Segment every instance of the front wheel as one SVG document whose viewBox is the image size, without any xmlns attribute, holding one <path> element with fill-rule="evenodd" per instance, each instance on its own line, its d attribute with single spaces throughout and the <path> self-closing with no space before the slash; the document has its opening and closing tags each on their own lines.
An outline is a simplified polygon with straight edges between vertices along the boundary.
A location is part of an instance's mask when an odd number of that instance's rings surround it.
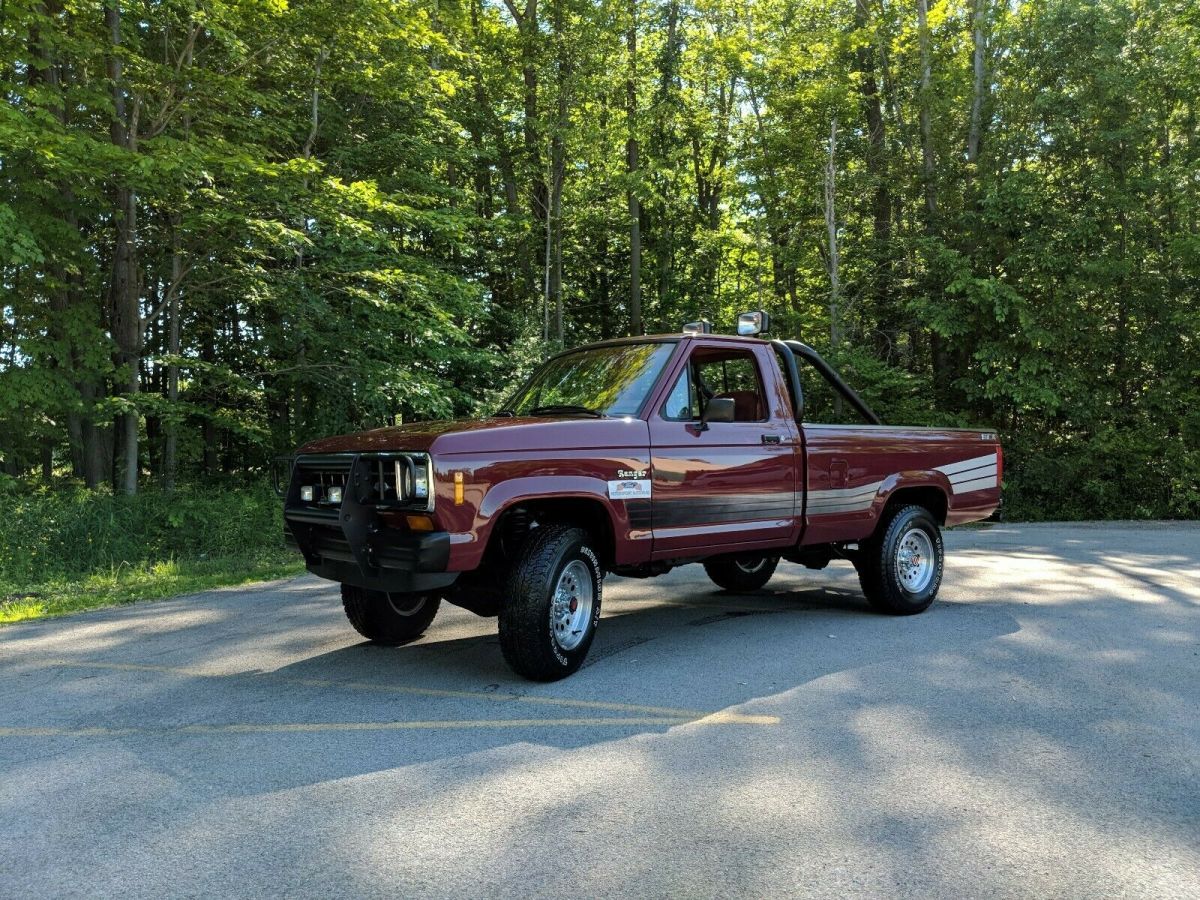
<svg viewBox="0 0 1200 900">
<path fill-rule="evenodd" d="M 600 615 L 603 571 L 587 531 L 572 526 L 552 524 L 535 529 L 525 544 L 509 576 L 499 618 L 500 645 L 505 659 L 516 673 L 532 680 L 551 681 L 565 677 L 578 669 L 588 653 Z"/>
<path fill-rule="evenodd" d="M 885 521 L 880 533 L 860 546 L 860 555 L 856 563 L 863 591 L 871 605 L 879 611 L 895 615 L 908 615 L 922 612 L 932 604 L 940 585 L 944 563 L 944 549 L 939 526 L 933 516 L 923 507 L 911 505 L 900 508 Z"/>
<path fill-rule="evenodd" d="M 779 562 L 779 555 L 741 554 L 742 555 L 715 557 L 704 562 L 705 571 L 713 582 L 723 589 L 739 592 L 745 592 L 757 590 L 765 586 L 772 576 Z"/>
<path fill-rule="evenodd" d="M 371 590 L 343 584 L 341 588 L 344 610 L 352 626 L 365 638 L 381 645 L 398 645 L 419 637 L 428 627 L 437 613 L 440 603 L 439 596 L 432 594 L 397 593 Z"/>
</svg>

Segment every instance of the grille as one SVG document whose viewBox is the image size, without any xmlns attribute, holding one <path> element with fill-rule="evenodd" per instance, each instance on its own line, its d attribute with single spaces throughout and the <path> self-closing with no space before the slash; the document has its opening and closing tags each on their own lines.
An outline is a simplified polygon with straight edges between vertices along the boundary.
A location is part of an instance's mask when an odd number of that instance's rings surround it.
<svg viewBox="0 0 1200 900">
<path fill-rule="evenodd" d="M 314 508 L 326 508 L 335 505 L 328 500 L 330 487 L 338 487 L 347 493 L 353 488 L 357 489 L 360 503 L 367 505 L 418 508 L 432 508 L 432 474 L 428 455 L 421 453 L 374 453 L 355 456 L 338 454 L 298 456 L 296 460 L 293 478 L 297 489 L 294 502 Z M 313 487 L 313 501 L 300 500 L 299 489 L 307 486 Z M 351 472 L 356 470 L 360 478 L 358 485 L 351 485 Z"/>
</svg>

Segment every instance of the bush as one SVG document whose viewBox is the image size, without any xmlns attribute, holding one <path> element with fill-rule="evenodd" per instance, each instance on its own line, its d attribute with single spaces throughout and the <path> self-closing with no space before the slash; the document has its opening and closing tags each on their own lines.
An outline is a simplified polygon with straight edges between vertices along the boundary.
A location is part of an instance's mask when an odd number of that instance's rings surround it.
<svg viewBox="0 0 1200 900">
<path fill-rule="evenodd" d="M 1150 428 L 1102 429 L 1090 435 L 1005 435 L 1005 517 L 1019 521 L 1126 519 L 1186 519 L 1200 517 L 1200 453 L 1177 436 L 1155 434 Z"/>
<path fill-rule="evenodd" d="M 177 560 L 235 559 L 244 560 L 279 558 L 283 552 L 281 503 L 268 486 L 258 485 L 237 488 L 193 485 L 181 487 L 170 495 L 151 488 L 131 497 L 77 487 L 29 489 L 8 487 L 0 497 L 7 507 L 0 521 L 0 598 L 41 584 L 75 580 L 124 568 L 143 570 Z"/>
</svg>

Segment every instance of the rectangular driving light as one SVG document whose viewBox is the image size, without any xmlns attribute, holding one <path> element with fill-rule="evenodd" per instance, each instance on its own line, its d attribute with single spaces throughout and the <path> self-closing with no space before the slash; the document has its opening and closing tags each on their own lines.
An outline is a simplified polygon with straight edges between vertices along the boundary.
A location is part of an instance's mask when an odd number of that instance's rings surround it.
<svg viewBox="0 0 1200 900">
<path fill-rule="evenodd" d="M 343 488 L 339 486 L 332 486 L 327 489 L 326 495 L 329 503 L 336 504 L 341 504 L 343 497 Z"/>
<path fill-rule="evenodd" d="M 313 502 L 315 495 L 315 490 L 313 486 L 309 485 L 305 485 L 300 488 L 300 497 L 303 502 Z"/>
</svg>

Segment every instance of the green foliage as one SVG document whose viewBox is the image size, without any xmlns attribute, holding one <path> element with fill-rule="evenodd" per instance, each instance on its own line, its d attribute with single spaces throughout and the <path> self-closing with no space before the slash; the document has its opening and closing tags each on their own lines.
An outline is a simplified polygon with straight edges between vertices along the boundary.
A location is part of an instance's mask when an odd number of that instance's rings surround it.
<svg viewBox="0 0 1200 900">
<path fill-rule="evenodd" d="M 647 331 L 670 330 L 703 315 L 729 331 L 739 309 L 769 308 L 778 332 L 826 351 L 888 422 L 995 426 L 1006 438 L 1008 512 L 1024 517 L 1200 516 L 1200 123 L 1200 23 L 1192 3 L 1115 0 L 932 1 L 923 29 L 914 3 L 679 0 L 372 0 L 241 3 L 183 0 L 123 8 L 116 49 L 99 2 L 7 0 L 0 36 L 0 469 L 25 483 L 37 473 L 119 483 L 125 416 L 134 416 L 143 483 L 250 472 L 312 437 L 391 422 L 494 410 L 538 361 L 560 348 L 632 330 L 632 199 L 638 210 L 640 304 Z M 846 416 L 816 381 L 807 393 L 814 421 Z M 119 271 L 131 276 L 141 322 L 126 334 Z M 837 239 L 837 296 L 826 215 Z"/>
<path fill-rule="evenodd" d="M 0 597 L 23 592 L 31 585 L 80 579 L 96 573 L 143 569 L 161 563 L 210 559 L 277 560 L 283 548 L 280 502 L 272 491 L 256 484 L 246 487 L 189 485 L 170 494 L 150 489 L 131 497 L 72 486 L 36 489 L 11 487 L 3 492 L 6 514 L 0 521 Z"/>
</svg>

